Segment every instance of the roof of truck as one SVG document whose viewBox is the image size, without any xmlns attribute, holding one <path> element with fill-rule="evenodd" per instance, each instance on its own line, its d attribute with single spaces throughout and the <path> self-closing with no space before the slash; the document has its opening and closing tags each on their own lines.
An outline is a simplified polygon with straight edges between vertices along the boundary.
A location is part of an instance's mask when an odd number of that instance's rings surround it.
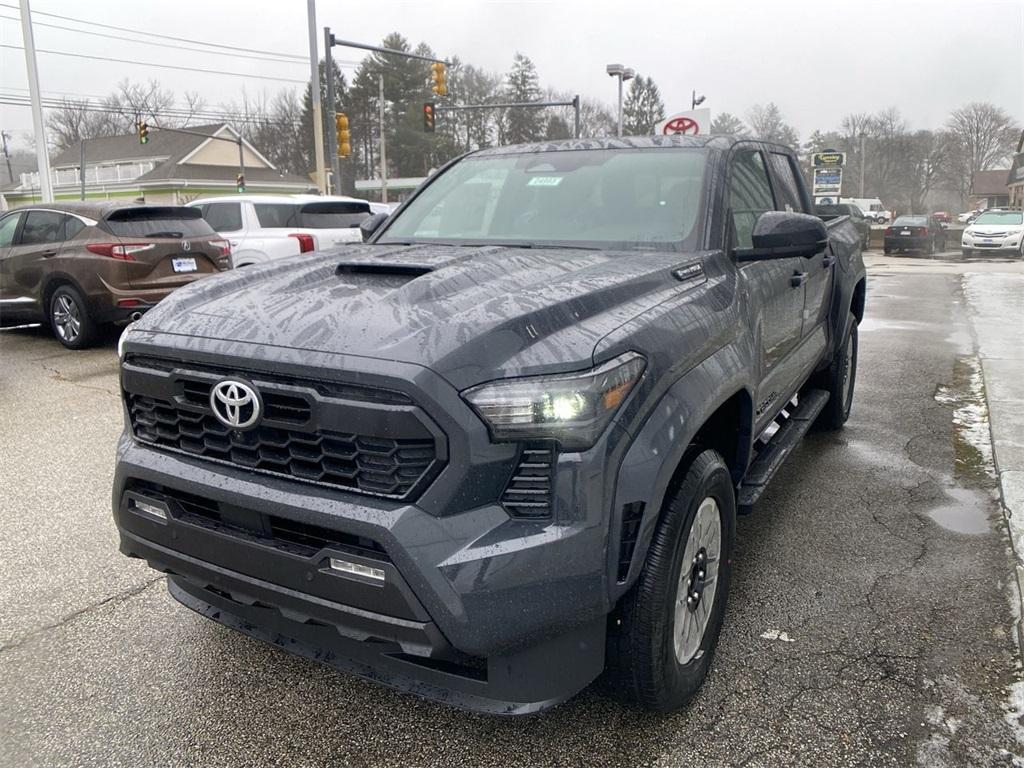
<svg viewBox="0 0 1024 768">
<path fill-rule="evenodd" d="M 485 156 L 556 151 L 629 149 L 644 148 L 711 147 L 725 150 L 739 142 L 759 140 L 729 135 L 712 135 L 694 136 L 673 134 L 660 136 L 606 137 L 561 140 L 504 146 L 485 149 L 475 152 L 472 156 Z M 774 145 L 786 150 L 793 151 L 788 146 Z"/>
</svg>

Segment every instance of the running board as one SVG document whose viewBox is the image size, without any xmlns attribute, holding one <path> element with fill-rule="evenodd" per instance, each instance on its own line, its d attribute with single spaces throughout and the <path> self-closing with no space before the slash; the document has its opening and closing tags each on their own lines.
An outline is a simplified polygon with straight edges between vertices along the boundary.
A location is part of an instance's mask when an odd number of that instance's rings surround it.
<svg viewBox="0 0 1024 768">
<path fill-rule="evenodd" d="M 783 422 L 767 444 L 763 446 L 749 468 L 739 487 L 737 502 L 739 514 L 749 514 L 753 505 L 766 489 L 770 481 L 809 430 L 829 399 L 829 394 L 826 390 L 814 389 L 800 394 L 798 406 L 792 412 L 787 408 L 789 415 Z"/>
</svg>

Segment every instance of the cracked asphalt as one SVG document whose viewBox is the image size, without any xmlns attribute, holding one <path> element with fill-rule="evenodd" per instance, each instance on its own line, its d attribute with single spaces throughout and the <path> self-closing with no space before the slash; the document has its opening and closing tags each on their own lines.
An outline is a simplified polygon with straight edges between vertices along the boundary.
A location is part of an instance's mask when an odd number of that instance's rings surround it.
<svg viewBox="0 0 1024 768">
<path fill-rule="evenodd" d="M 811 434 L 750 515 L 739 520 L 737 563 L 721 644 L 708 683 L 686 711 L 659 716 L 622 707 L 598 685 L 545 716 L 513 721 L 474 716 L 403 695 L 286 654 L 202 619 L 172 601 L 158 575 L 118 554 L 109 507 L 114 445 L 121 426 L 114 341 L 85 353 L 66 352 L 41 329 L 0 332 L 0 708 L 0 766 L 502 765 L 987 766 L 1024 765 L 1006 705 L 1009 685 L 1019 679 L 1013 565 L 989 454 L 956 415 L 984 411 L 984 398 L 970 374 L 976 353 L 959 273 L 939 267 L 902 271 L 879 264 L 872 270 L 853 416 L 842 434 Z"/>
</svg>

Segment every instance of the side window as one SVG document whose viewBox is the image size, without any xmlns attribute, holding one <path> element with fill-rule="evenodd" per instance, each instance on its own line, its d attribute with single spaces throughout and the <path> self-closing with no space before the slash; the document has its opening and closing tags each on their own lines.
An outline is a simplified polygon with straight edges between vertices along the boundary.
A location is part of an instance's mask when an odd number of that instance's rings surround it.
<svg viewBox="0 0 1024 768">
<path fill-rule="evenodd" d="M 70 240 L 77 236 L 85 227 L 85 224 L 80 220 L 71 216 L 66 216 L 65 227 L 64 240 Z"/>
<path fill-rule="evenodd" d="M 291 228 L 296 226 L 295 217 L 297 206 L 290 204 L 256 203 L 254 209 L 261 228 Z"/>
<path fill-rule="evenodd" d="M 735 247 L 746 248 L 752 247 L 752 234 L 755 223 L 760 214 L 775 208 L 770 183 L 761 152 L 754 150 L 740 152 L 735 156 L 730 177 L 730 206 L 736 238 Z"/>
<path fill-rule="evenodd" d="M 203 207 L 204 217 L 209 225 L 217 232 L 234 232 L 242 229 L 242 217 L 239 203 L 212 203 Z"/>
<path fill-rule="evenodd" d="M 60 213 L 51 211 L 29 211 L 26 215 L 26 219 L 21 233 L 20 244 L 25 245 L 47 244 L 61 242 L 64 238 L 64 215 Z"/>
<path fill-rule="evenodd" d="M 0 247 L 7 247 L 12 245 L 15 233 L 22 214 L 20 212 L 11 214 L 0 219 Z"/>
<path fill-rule="evenodd" d="M 775 177 L 779 184 L 777 209 L 793 212 L 804 212 L 804 204 L 801 198 L 799 185 L 791 159 L 787 154 L 773 152 L 769 155 Z"/>
</svg>

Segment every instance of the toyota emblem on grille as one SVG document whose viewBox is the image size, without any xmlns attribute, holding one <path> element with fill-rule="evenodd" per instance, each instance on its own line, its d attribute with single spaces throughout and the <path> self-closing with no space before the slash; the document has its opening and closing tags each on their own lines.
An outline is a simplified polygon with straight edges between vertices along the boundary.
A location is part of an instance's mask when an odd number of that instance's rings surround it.
<svg viewBox="0 0 1024 768">
<path fill-rule="evenodd" d="M 219 421 L 232 429 L 243 430 L 253 426 L 258 422 L 261 414 L 261 403 L 257 391 L 250 385 L 242 381 L 229 379 L 221 381 L 212 387 L 209 400 L 213 412 Z"/>
</svg>

